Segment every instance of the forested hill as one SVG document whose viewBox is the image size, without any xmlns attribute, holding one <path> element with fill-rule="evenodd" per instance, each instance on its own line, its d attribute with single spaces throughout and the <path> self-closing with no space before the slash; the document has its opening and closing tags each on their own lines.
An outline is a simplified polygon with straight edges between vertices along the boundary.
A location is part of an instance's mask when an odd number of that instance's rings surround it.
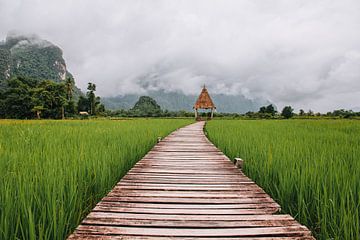
<svg viewBox="0 0 360 240">
<path fill-rule="evenodd" d="M 240 95 L 211 94 L 211 91 L 210 94 L 217 108 L 217 112 L 238 113 L 244 113 L 250 111 L 257 111 L 261 106 L 270 104 L 268 101 L 257 99 L 252 100 Z M 145 95 L 147 95 L 156 100 L 156 102 L 160 105 L 162 109 L 166 109 L 172 111 L 180 111 L 178 110 L 192 111 L 193 104 L 194 104 L 198 96 L 196 95 L 186 95 L 180 92 L 167 92 L 161 90 L 157 91 L 150 91 Z M 107 109 L 130 109 L 140 97 L 140 95 L 134 94 L 128 94 L 123 96 L 111 97 L 103 97 L 102 100 L 103 103 Z"/>
<path fill-rule="evenodd" d="M 62 56 L 62 50 L 50 42 L 42 39 L 35 35 L 22 35 L 10 33 L 4 41 L 0 42 L 0 85 L 4 83 L 5 80 L 15 76 L 24 76 L 42 80 L 48 79 L 58 82 L 64 81 L 68 77 L 73 77 L 67 70 L 65 62 Z"/>
</svg>

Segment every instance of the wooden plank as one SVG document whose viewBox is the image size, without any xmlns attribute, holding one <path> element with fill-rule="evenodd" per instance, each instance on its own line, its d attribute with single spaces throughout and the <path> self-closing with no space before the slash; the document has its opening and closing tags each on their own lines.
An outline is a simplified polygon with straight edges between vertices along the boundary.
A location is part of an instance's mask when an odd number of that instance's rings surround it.
<svg viewBox="0 0 360 240">
<path fill-rule="evenodd" d="M 195 237 L 197 238 L 189 237 L 164 237 L 158 236 L 154 237 L 150 236 L 124 236 L 126 235 L 118 236 L 111 236 L 101 235 L 91 234 L 93 235 L 87 234 L 80 234 L 76 233 L 73 235 L 68 239 L 77 240 L 81 240 L 85 239 L 90 240 L 96 239 L 97 240 L 110 240 L 108 239 L 117 240 L 181 240 L 195 240 L 193 239 L 200 240 L 204 240 L 215 239 L 212 237 Z M 280 240 L 311 240 L 315 239 L 311 236 L 303 236 L 299 237 L 260 237 L 261 238 L 253 237 L 235 237 L 237 238 L 228 237 L 224 238 L 220 237 L 216 237 L 217 240 L 237 240 L 241 239 L 252 240 L 275 240 L 273 239 Z"/>
<path fill-rule="evenodd" d="M 264 193 L 250 192 L 251 193 L 245 192 L 238 192 L 240 191 L 235 192 L 215 191 L 211 192 L 197 191 L 144 191 L 134 191 L 128 190 L 118 191 L 114 190 L 107 195 L 109 196 L 117 196 L 150 197 L 154 196 L 172 198 L 170 197 L 183 198 L 206 198 L 210 199 L 210 198 L 214 199 L 219 198 L 252 198 L 265 197 L 268 195 Z"/>
<path fill-rule="evenodd" d="M 146 208 L 135 208 L 125 207 L 107 206 L 100 204 L 95 207 L 92 211 L 101 212 L 112 212 L 137 213 L 160 214 L 172 214 L 187 215 L 191 214 L 204 215 L 249 215 L 260 214 L 273 213 L 277 211 L 278 209 L 274 207 L 274 208 L 269 207 L 265 208 L 251 209 L 170 209 L 166 209 L 152 208 L 154 209 Z"/>
<path fill-rule="evenodd" d="M 211 184 L 215 185 L 232 184 L 240 184 L 244 185 L 249 184 L 253 184 L 253 182 L 252 181 L 242 180 L 235 181 L 227 180 L 229 181 L 223 180 L 218 180 L 220 181 L 212 180 L 206 180 L 206 181 L 199 179 L 186 179 L 166 178 L 152 178 L 148 177 L 146 178 L 127 178 L 121 181 L 121 182 L 128 183 L 135 183 L 142 184 L 140 183 L 161 184 L 173 184 L 180 183 L 178 184 L 199 185 L 204 185 Z"/>
<path fill-rule="evenodd" d="M 247 220 L 243 221 L 230 221 L 216 220 L 218 221 L 210 220 L 189 220 L 185 221 L 180 219 L 176 220 L 160 220 L 138 219 L 124 219 L 117 216 L 110 216 L 106 213 L 101 215 L 94 215 L 98 212 L 94 212 L 89 215 L 84 221 L 83 223 L 89 225 L 96 225 L 94 224 L 105 226 L 125 226 L 158 227 L 173 227 L 184 228 L 188 227 L 197 228 L 231 228 L 238 227 L 236 228 L 257 227 L 266 227 L 270 226 L 274 227 L 289 226 L 299 226 L 299 223 L 293 220 L 263 220 L 251 221 Z"/>
<path fill-rule="evenodd" d="M 171 228 L 131 227 L 103 226 L 81 225 L 77 229 L 78 234 L 79 233 L 102 234 L 106 233 L 108 235 L 124 235 L 147 236 L 167 236 L 171 237 L 175 236 L 184 237 L 232 237 L 273 236 L 309 236 L 310 234 L 305 227 L 301 226 L 272 227 L 246 228 L 214 228 L 208 229 L 200 228 L 196 229 L 192 228 Z"/>
<path fill-rule="evenodd" d="M 263 190 L 254 184 L 240 185 L 232 184 L 224 185 L 226 184 L 221 185 L 205 184 L 200 185 L 198 184 L 175 184 L 177 183 L 169 184 L 151 184 L 147 183 L 141 184 L 127 183 L 121 182 L 114 188 L 119 190 L 123 189 L 142 190 L 180 190 L 185 191 L 183 190 L 189 191 L 193 190 L 210 191 L 252 191 L 262 191 L 263 193 Z"/>
<path fill-rule="evenodd" d="M 206 180 L 207 179 L 216 179 L 220 180 L 222 179 L 227 180 L 232 179 L 230 180 L 243 179 L 249 179 L 245 177 L 241 178 L 242 174 L 209 174 L 181 173 L 177 172 L 169 173 L 156 173 L 136 172 L 128 172 L 127 176 L 142 177 L 152 177 L 177 178 L 190 179 L 194 179 L 194 178 Z"/>
<path fill-rule="evenodd" d="M 302 226 L 290 216 L 282 214 L 273 215 L 281 209 L 279 205 L 258 186 L 246 176 L 221 152 L 206 138 L 203 132 L 204 123 L 200 122 L 175 131 L 159 143 L 134 166 L 112 190 L 96 206 L 68 239 L 218 239 L 260 239 L 264 240 L 275 239 L 313 239 L 310 232 L 306 227 Z"/>
<path fill-rule="evenodd" d="M 105 216 L 114 218 L 125 219 L 163 220 L 170 221 L 180 220 L 183 221 L 271 221 L 279 220 L 284 221 L 296 221 L 290 216 L 285 214 L 277 215 L 266 214 L 252 215 L 223 215 L 225 216 L 217 215 L 190 215 L 168 214 L 153 214 L 119 213 L 97 212 L 91 212 L 88 216 L 99 217 L 105 217 Z"/>
<path fill-rule="evenodd" d="M 102 201 L 98 203 L 98 205 L 111 206 L 123 207 L 144 208 L 151 208 L 174 209 L 242 209 L 261 208 L 274 207 L 278 207 L 280 206 L 276 203 L 246 203 L 224 204 L 180 204 L 158 203 L 149 203 L 115 202 L 110 202 Z"/>
<path fill-rule="evenodd" d="M 267 197 L 251 198 L 214 198 L 198 198 L 194 197 L 190 198 L 183 197 L 179 198 L 173 197 L 174 198 L 166 197 L 158 197 L 154 196 L 150 197 L 146 197 L 112 196 L 108 195 L 101 200 L 103 201 L 132 202 L 165 203 L 182 203 L 186 204 L 188 203 L 205 204 L 209 203 L 216 204 L 241 203 L 256 203 L 260 202 L 263 203 L 270 202 L 274 202 L 270 197 L 266 196 Z"/>
</svg>

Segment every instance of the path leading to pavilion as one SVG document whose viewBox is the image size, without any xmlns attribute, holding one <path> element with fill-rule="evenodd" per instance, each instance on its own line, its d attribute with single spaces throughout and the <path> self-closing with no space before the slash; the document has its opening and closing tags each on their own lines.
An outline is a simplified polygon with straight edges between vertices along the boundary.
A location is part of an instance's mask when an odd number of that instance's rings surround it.
<svg viewBox="0 0 360 240">
<path fill-rule="evenodd" d="M 198 122 L 175 131 L 158 144 L 128 172 L 107 196 L 103 198 L 77 228 L 68 239 L 210 239 L 314 239 L 308 229 L 297 222 L 289 215 L 278 213 L 280 206 L 258 186 L 233 165 L 231 161 L 208 140 L 203 132 L 204 122 Z"/>
</svg>

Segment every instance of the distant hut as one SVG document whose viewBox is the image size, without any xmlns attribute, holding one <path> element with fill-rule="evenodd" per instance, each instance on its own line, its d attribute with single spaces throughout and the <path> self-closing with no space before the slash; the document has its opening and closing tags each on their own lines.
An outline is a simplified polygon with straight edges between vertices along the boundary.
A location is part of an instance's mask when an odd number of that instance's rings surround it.
<svg viewBox="0 0 360 240">
<path fill-rule="evenodd" d="M 203 109 L 207 110 L 210 109 L 211 111 L 211 115 L 210 119 L 214 118 L 213 117 L 214 112 L 216 108 L 205 86 L 205 84 L 193 108 L 195 112 L 195 118 L 198 119 L 198 111 L 199 109 Z"/>
<path fill-rule="evenodd" d="M 80 110 L 79 115 L 84 116 L 89 116 L 89 113 L 86 111 L 81 111 Z"/>
</svg>

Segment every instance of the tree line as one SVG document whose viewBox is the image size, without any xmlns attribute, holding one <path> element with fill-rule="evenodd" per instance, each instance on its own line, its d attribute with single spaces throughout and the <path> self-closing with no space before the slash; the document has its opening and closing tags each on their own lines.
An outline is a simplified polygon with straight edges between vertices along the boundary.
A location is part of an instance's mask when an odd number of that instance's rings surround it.
<svg viewBox="0 0 360 240">
<path fill-rule="evenodd" d="M 343 118 L 347 118 L 360 117 L 360 112 L 355 112 L 351 110 L 339 109 L 341 110 L 335 110 L 331 112 L 328 112 L 324 114 L 319 112 L 317 113 L 309 109 L 306 113 L 303 109 L 300 109 L 298 113 L 295 113 L 293 108 L 290 106 L 285 106 L 282 110 L 281 112 L 278 112 L 274 106 L 275 105 L 269 104 L 271 105 L 260 107 L 259 111 L 257 112 L 247 112 L 246 114 L 242 115 L 236 115 L 251 118 L 270 119 L 275 118 L 283 118 L 288 119 L 293 117 L 300 118 L 311 118 L 318 117 Z"/>
<path fill-rule="evenodd" d="M 79 111 L 84 111 L 89 112 L 90 115 L 97 115 L 106 110 L 100 102 L 100 97 L 95 95 L 96 85 L 91 83 L 88 84 L 88 90 L 85 97 L 84 95 L 74 96 L 74 81 L 72 78 L 68 78 L 62 83 L 55 82 L 51 80 L 41 80 L 25 77 L 15 77 L 5 81 L 5 87 L 0 90 L 0 117 L 3 118 L 29 119 L 34 118 L 40 118 L 63 119 L 66 117 L 71 117 L 78 116 Z"/>
<path fill-rule="evenodd" d="M 0 88 L 0 118 L 9 118 L 24 119 L 41 118 L 62 119 L 72 117 L 96 116 L 119 117 L 194 117 L 194 113 L 187 111 L 172 111 L 164 110 L 157 104 L 155 100 L 148 96 L 141 96 L 132 109 L 106 110 L 99 96 L 96 96 L 96 85 L 89 82 L 86 94 L 77 95 L 73 93 L 75 86 L 73 78 L 67 78 L 64 82 L 60 83 L 49 80 L 41 80 L 25 77 L 15 77 L 5 81 L 5 87 Z M 244 114 L 232 113 L 215 113 L 215 117 L 245 118 L 256 119 L 276 119 L 283 118 L 288 119 L 293 117 L 300 118 L 328 117 L 335 118 L 347 118 L 360 117 L 360 113 L 342 109 L 324 114 L 318 113 L 314 113 L 311 109 L 306 112 L 302 109 L 296 114 L 291 106 L 285 106 L 279 113 L 274 105 L 270 104 L 269 105 L 260 107 L 258 112 L 253 112 L 250 111 Z M 209 117 L 209 113 L 203 112 L 198 115 L 205 118 Z"/>
</svg>

